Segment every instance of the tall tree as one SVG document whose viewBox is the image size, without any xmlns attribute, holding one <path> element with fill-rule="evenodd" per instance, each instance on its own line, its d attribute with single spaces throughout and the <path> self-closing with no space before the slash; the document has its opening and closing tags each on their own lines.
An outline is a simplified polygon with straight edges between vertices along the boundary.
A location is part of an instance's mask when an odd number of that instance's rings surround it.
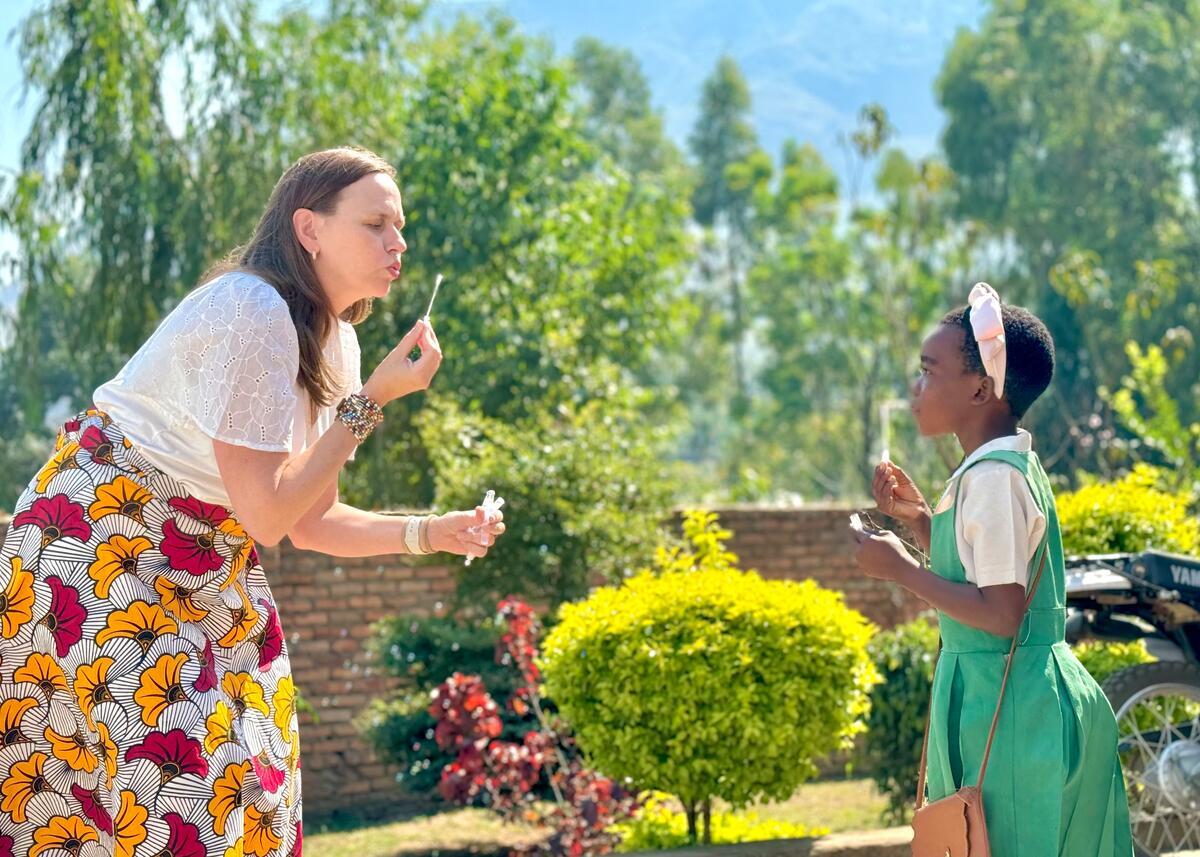
<svg viewBox="0 0 1200 857">
<path fill-rule="evenodd" d="M 1123 447 L 1105 443 L 1095 427 L 1109 424 L 1104 388 L 1114 389 L 1129 369 L 1124 341 L 1178 345 L 1182 334 L 1200 329 L 1196 178 L 1200 175 L 1200 116 L 1196 84 L 1200 77 L 1200 60 L 1193 49 L 1200 34 L 1200 7 L 1194 2 L 1097 3 L 1061 0 L 1032 4 L 1010 0 L 995 0 L 976 31 L 960 31 L 946 58 L 936 92 L 949 117 L 944 138 L 947 159 L 957 175 L 962 212 L 993 230 L 1012 263 L 995 271 L 1002 293 L 1032 305 L 1048 322 L 1058 345 L 1060 371 L 1051 406 L 1036 409 L 1032 417 L 1050 443 L 1061 448 L 1050 458 L 1068 473 L 1084 468 L 1103 471 L 1124 461 Z M 1169 392 L 1186 406 L 1189 421 L 1199 417 L 1190 388 L 1200 369 L 1200 354 L 1193 346 L 1168 381 Z"/>
<path fill-rule="evenodd" d="M 21 251 L 19 312 L 23 320 L 9 356 L 22 382 L 22 410 L 33 426 L 41 422 L 45 404 L 65 394 L 74 395 L 112 373 L 195 270 L 187 270 L 179 248 L 185 241 L 178 204 L 185 192 L 188 166 L 169 129 L 162 89 L 162 71 L 169 57 L 186 60 L 191 44 L 188 26 L 191 17 L 219 17 L 230 12 L 234 3 L 221 0 L 181 0 L 152 4 L 143 13 L 134 6 L 87 0 L 54 0 L 31 13 L 20 30 L 19 54 L 25 73 L 25 85 L 40 96 L 21 154 L 22 172 L 10 201 Z M 89 320 L 86 332 L 80 330 L 80 318 Z"/>
<path fill-rule="evenodd" d="M 761 156 L 756 134 L 750 122 L 751 97 L 745 80 L 735 61 L 727 56 L 721 56 L 712 74 L 703 84 L 699 114 L 688 144 L 696 161 L 696 178 L 692 199 L 694 216 L 698 224 L 711 231 L 712 236 L 701 253 L 701 274 L 708 282 L 722 284 L 728 296 L 729 326 L 727 338 L 731 354 L 734 386 L 732 409 L 735 419 L 746 410 L 749 394 L 745 351 L 748 323 L 744 294 L 744 282 L 751 255 L 751 191 L 754 184 L 743 176 L 749 162 L 769 168 L 770 160 Z M 743 169 L 742 181 L 736 178 L 739 167 Z"/>
<path fill-rule="evenodd" d="M 754 409 L 752 450 L 761 493 L 771 497 L 796 493 L 805 498 L 861 496 L 880 450 L 879 408 L 885 401 L 906 394 L 917 347 L 928 326 L 955 301 L 952 295 L 965 279 L 970 242 L 968 234 L 950 219 L 951 175 L 937 159 L 915 162 L 898 150 L 885 151 L 875 176 L 874 203 L 854 209 L 848 222 L 843 222 L 835 174 L 813 147 L 787 143 L 779 183 L 758 207 L 770 221 L 770 238 L 750 276 L 754 301 L 763 320 L 766 355 L 760 379 L 764 393 Z M 935 452 L 916 444 L 912 425 L 897 418 L 892 444 L 915 476 L 932 480 L 943 465 Z M 874 121 L 865 113 L 859 131 L 865 134 Z"/>
<path fill-rule="evenodd" d="M 593 37 L 583 37 L 574 44 L 571 56 L 571 68 L 585 131 L 601 150 L 609 154 L 617 165 L 639 178 L 658 184 L 682 180 L 683 160 L 681 150 L 666 136 L 662 115 L 652 105 L 650 87 L 637 59 L 630 50 L 609 45 Z M 672 189 L 683 190 L 677 185 Z"/>
</svg>

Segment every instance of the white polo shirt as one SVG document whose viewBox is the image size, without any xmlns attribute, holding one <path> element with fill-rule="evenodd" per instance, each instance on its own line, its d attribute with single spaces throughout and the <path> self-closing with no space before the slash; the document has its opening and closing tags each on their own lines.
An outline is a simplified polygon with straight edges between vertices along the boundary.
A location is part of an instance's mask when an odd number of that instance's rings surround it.
<svg viewBox="0 0 1200 857">
<path fill-rule="evenodd" d="M 970 467 L 987 453 L 1000 450 L 1028 452 L 1032 449 L 1032 437 L 1026 430 L 1019 430 L 1017 434 L 997 439 L 985 444 L 968 456 L 950 478 L 935 512 L 947 511 L 957 500 L 956 537 L 960 557 L 968 580 L 980 588 L 1015 583 L 1027 586 L 1030 562 L 1039 547 L 1046 529 L 1046 518 L 1039 508 L 1022 473 L 1011 465 L 998 461 L 987 461 Z"/>
</svg>

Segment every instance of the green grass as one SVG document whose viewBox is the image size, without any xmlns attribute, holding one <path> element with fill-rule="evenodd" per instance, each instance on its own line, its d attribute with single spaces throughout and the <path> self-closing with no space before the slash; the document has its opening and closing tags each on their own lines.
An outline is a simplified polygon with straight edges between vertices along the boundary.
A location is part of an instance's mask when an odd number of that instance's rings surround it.
<svg viewBox="0 0 1200 857">
<path fill-rule="evenodd" d="M 439 850 L 443 855 L 472 853 L 491 854 L 516 845 L 536 841 L 538 833 L 530 828 L 505 827 L 486 810 L 460 809 L 424 816 L 381 822 L 352 829 L 305 832 L 305 857 L 396 857 L 430 854 Z M 881 816 L 885 803 L 870 780 L 863 779 L 821 781 L 803 785 L 789 801 L 753 807 L 761 817 L 830 828 L 834 832 L 871 829 L 883 826 Z"/>
<path fill-rule="evenodd" d="M 828 780 L 804 785 L 786 802 L 753 807 L 761 817 L 815 826 L 823 826 L 835 833 L 847 831 L 869 830 L 887 826 L 881 818 L 887 802 L 870 779 L 846 779 L 842 780 Z"/>
<path fill-rule="evenodd" d="M 490 812 L 480 809 L 456 809 L 434 814 L 373 823 L 348 829 L 335 829 L 306 833 L 304 843 L 305 857 L 392 857 L 402 855 L 425 855 L 440 851 L 443 855 L 473 853 L 492 854 L 517 845 L 535 842 L 538 837 L 535 831 L 505 826 Z"/>
</svg>

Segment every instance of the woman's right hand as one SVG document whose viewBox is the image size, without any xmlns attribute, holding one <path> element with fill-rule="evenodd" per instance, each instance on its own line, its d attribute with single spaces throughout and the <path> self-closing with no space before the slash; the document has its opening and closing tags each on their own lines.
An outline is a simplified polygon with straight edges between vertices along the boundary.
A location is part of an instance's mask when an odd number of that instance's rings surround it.
<svg viewBox="0 0 1200 857">
<path fill-rule="evenodd" d="M 432 517 L 429 528 L 429 540 L 434 552 L 445 552 L 475 559 L 485 557 L 498 538 L 505 532 L 504 516 L 501 511 L 478 506 L 472 512 L 453 512 Z"/>
<path fill-rule="evenodd" d="M 427 319 L 422 319 L 404 336 L 400 342 L 379 364 L 363 388 L 363 394 L 383 405 L 393 400 L 428 388 L 442 361 L 442 352 L 432 326 Z M 417 346 L 421 349 L 421 356 L 414 362 L 409 355 Z"/>
<path fill-rule="evenodd" d="M 884 514 L 911 524 L 930 514 L 930 508 L 915 483 L 902 468 L 890 462 L 881 462 L 876 467 L 873 480 L 872 490 L 874 499 L 879 510 Z"/>
</svg>

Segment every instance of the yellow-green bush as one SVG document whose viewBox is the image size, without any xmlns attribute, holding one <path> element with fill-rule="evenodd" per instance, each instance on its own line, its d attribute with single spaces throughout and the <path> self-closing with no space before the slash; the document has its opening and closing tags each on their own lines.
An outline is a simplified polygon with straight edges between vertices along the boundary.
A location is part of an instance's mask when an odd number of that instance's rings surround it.
<svg viewBox="0 0 1200 857">
<path fill-rule="evenodd" d="M 715 515 L 690 513 L 683 527 L 689 548 L 660 549 L 654 567 L 619 586 L 598 589 L 584 602 L 562 605 L 559 623 L 543 642 L 545 689 L 572 727 L 592 766 L 607 775 L 678 796 L 694 821 L 700 807 L 718 797 L 738 808 L 758 799 L 787 799 L 801 782 L 816 772 L 812 760 L 845 745 L 863 729 L 869 690 L 878 677 L 866 650 L 873 626 L 843 603 L 842 596 L 809 582 L 767 581 L 752 572 L 741 572 L 722 543 L 730 534 L 717 528 Z"/>
<path fill-rule="evenodd" d="M 1125 643 L 1093 640 L 1089 640 L 1076 645 L 1073 650 L 1076 657 L 1097 682 L 1102 683 L 1110 676 L 1121 670 L 1134 665 L 1154 662 L 1155 658 L 1148 652 L 1144 640 L 1136 640 Z"/>
<path fill-rule="evenodd" d="M 659 793 L 648 798 L 636 817 L 631 821 L 615 826 L 614 830 L 622 837 L 618 851 L 623 853 L 672 849 L 688 845 L 687 817 L 669 806 L 669 796 Z M 772 819 L 761 819 L 757 813 L 751 811 L 743 813 L 713 813 L 711 821 L 711 844 L 729 844 L 822 836 L 829 832 L 828 828 L 818 828 Z"/>
<path fill-rule="evenodd" d="M 1077 491 L 1060 495 L 1056 500 L 1065 551 L 1069 554 L 1081 554 L 1116 552 L 1138 552 L 1151 548 L 1183 553 L 1200 552 L 1200 523 L 1189 512 L 1190 497 L 1185 493 L 1170 493 L 1159 488 L 1159 474 L 1154 468 L 1139 464 L 1131 473 L 1116 482 L 1085 485 Z"/>
</svg>

